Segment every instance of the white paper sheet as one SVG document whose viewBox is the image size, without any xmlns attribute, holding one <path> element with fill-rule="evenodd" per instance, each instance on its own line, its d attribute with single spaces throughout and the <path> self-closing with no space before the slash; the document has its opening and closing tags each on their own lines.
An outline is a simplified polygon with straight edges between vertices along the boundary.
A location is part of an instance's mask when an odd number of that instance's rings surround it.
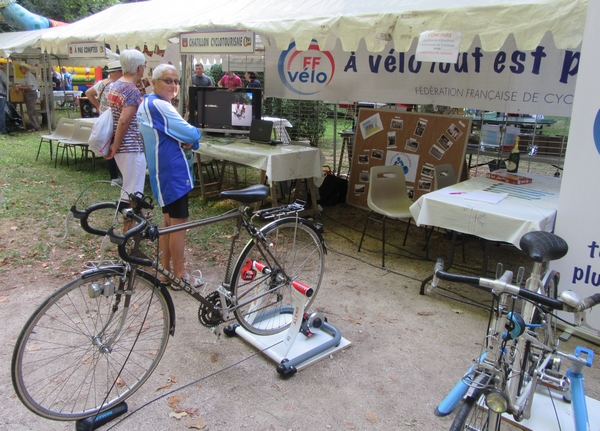
<svg viewBox="0 0 600 431">
<path fill-rule="evenodd" d="M 464 194 L 458 195 L 465 199 L 472 200 L 489 203 L 496 204 L 500 202 L 508 196 L 508 193 L 495 193 L 481 190 L 472 191 Z"/>
</svg>

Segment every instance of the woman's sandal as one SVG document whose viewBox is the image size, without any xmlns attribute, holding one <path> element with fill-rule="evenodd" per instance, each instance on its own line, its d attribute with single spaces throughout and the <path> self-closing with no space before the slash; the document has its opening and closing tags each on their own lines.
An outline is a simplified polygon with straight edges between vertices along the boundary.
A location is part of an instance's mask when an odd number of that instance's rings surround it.
<svg viewBox="0 0 600 431">
<path fill-rule="evenodd" d="M 188 272 L 182 279 L 183 282 L 189 285 L 193 288 L 198 288 L 204 285 L 205 283 L 202 277 L 202 274 L 200 270 L 196 270 L 191 273 L 191 276 Z M 182 290 L 182 288 L 177 285 L 172 283 L 171 288 L 176 291 Z"/>
</svg>

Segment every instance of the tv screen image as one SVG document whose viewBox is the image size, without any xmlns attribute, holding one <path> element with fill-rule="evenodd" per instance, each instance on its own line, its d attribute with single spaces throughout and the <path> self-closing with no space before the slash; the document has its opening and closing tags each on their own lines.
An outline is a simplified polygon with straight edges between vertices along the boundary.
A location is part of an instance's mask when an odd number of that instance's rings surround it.
<svg viewBox="0 0 600 431">
<path fill-rule="evenodd" d="M 262 101 L 262 89 L 245 89 L 241 88 L 231 89 L 224 89 L 212 87 L 192 87 L 189 89 L 190 95 L 190 112 L 189 123 L 197 127 L 207 129 L 226 130 L 230 129 L 241 130 L 249 130 L 253 118 L 261 119 Z"/>
<path fill-rule="evenodd" d="M 244 93 L 240 92 L 236 94 L 235 103 L 231 105 L 231 110 L 232 114 L 231 119 L 231 126 L 243 126 L 250 127 L 253 116 L 252 109 L 252 93 Z"/>
</svg>

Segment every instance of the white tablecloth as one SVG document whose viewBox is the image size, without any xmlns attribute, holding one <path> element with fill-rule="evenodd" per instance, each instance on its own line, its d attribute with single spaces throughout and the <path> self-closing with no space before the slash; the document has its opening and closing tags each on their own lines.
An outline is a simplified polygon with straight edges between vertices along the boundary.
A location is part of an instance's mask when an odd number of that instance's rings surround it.
<svg viewBox="0 0 600 431">
<path fill-rule="evenodd" d="M 201 141 L 198 152 L 202 155 L 233 162 L 264 170 L 270 182 L 296 179 L 313 178 L 317 187 L 321 184 L 323 177 L 323 167 L 325 160 L 323 153 L 318 148 L 295 145 L 283 145 L 271 146 L 251 143 L 247 140 L 217 139 L 213 141 Z"/>
<path fill-rule="evenodd" d="M 418 225 L 435 226 L 473 235 L 489 240 L 509 242 L 518 247 L 521 237 L 526 233 L 532 231 L 553 231 L 558 205 L 560 186 L 560 179 L 552 177 L 520 172 L 519 175 L 532 178 L 532 183 L 520 185 L 509 184 L 489 179 L 484 176 L 476 177 L 450 187 L 422 195 L 409 209 Z M 508 193 L 507 197 L 498 203 L 490 203 L 469 199 L 475 197 L 471 192 L 483 190 L 495 193 Z"/>
</svg>

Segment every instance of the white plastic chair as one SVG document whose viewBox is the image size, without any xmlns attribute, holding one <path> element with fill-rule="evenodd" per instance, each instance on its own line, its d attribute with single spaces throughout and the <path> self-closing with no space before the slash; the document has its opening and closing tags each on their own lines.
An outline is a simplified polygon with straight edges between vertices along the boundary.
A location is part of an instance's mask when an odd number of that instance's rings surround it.
<svg viewBox="0 0 600 431">
<path fill-rule="evenodd" d="M 382 267 L 385 267 L 385 222 L 386 218 L 399 219 L 409 219 L 405 233 L 403 245 L 405 245 L 412 216 L 409 208 L 413 203 L 409 197 L 407 192 L 405 176 L 402 165 L 391 165 L 389 166 L 376 166 L 371 168 L 370 173 L 369 188 L 367 200 L 367 204 L 371 210 L 368 215 L 362 235 L 358 250 L 360 252 L 363 241 L 369 220 L 382 224 Z M 382 215 L 384 219 L 380 220 L 371 217 L 373 212 Z"/>
<path fill-rule="evenodd" d="M 456 176 L 453 168 L 451 164 L 442 164 L 434 167 L 434 180 L 433 189 L 437 190 L 456 184 Z"/>
<path fill-rule="evenodd" d="M 41 149 L 42 144 L 46 141 L 48 141 L 50 150 L 50 157 L 52 161 L 53 149 L 53 141 L 56 141 L 62 139 L 64 140 L 72 137 L 76 122 L 75 120 L 67 118 L 61 118 L 55 130 L 52 134 L 47 134 L 41 135 L 41 138 L 36 158 L 36 162 L 38 160 Z M 57 151 L 58 154 L 58 148 Z"/>
<path fill-rule="evenodd" d="M 67 139 L 59 139 L 57 145 L 57 149 L 55 163 L 55 167 L 57 166 L 59 149 L 62 145 L 63 149 L 61 159 L 61 165 L 66 151 L 67 153 L 67 167 L 69 164 L 69 149 L 74 149 L 75 156 L 77 151 L 77 147 L 81 148 L 82 153 L 81 158 L 83 162 L 84 155 L 91 153 L 92 155 L 93 166 L 95 171 L 95 154 L 89 150 L 89 146 L 88 142 L 92 129 L 92 125 L 84 122 L 76 122 L 71 138 Z"/>
</svg>

